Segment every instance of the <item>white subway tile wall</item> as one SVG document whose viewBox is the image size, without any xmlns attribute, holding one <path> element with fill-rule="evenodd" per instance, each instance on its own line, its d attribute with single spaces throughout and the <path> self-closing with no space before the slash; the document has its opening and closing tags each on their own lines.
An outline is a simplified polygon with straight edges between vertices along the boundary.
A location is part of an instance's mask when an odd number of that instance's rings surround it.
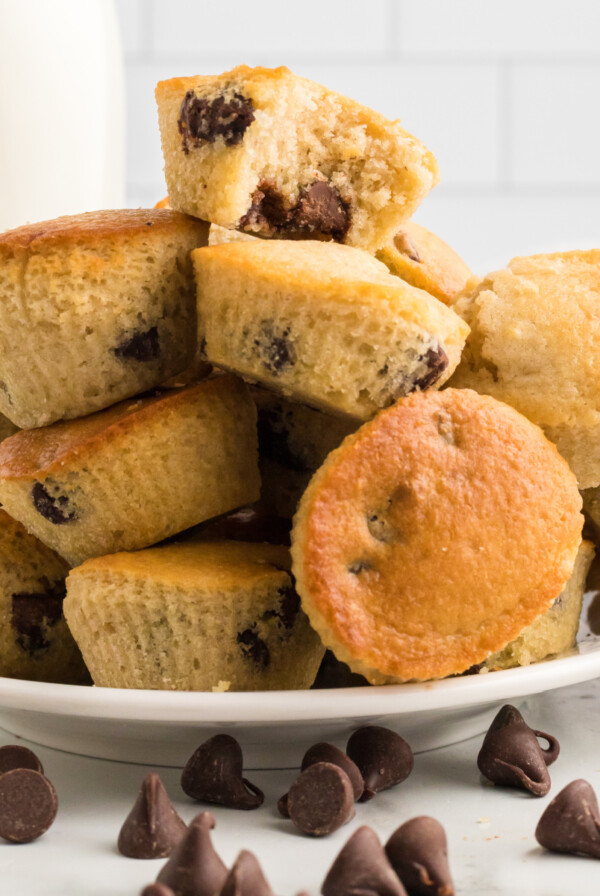
<svg viewBox="0 0 600 896">
<path fill-rule="evenodd" d="M 424 202 L 415 217 L 450 242 L 479 274 L 504 264 L 515 254 L 600 245 L 600 117 L 597 112 L 600 89 L 600 4 L 593 0 L 432 0 L 227 0 L 117 0 L 126 60 L 127 84 L 127 191 L 129 205 L 151 206 L 165 194 L 154 94 L 156 81 L 174 76 L 220 72 L 239 64 L 285 65 L 398 119 L 435 152 L 441 168 L 441 183 Z"/>
</svg>

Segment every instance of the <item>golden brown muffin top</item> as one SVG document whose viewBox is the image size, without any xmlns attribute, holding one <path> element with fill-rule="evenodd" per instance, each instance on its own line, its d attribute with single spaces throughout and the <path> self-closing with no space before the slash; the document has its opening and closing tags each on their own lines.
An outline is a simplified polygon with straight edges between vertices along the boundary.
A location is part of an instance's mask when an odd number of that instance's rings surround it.
<svg viewBox="0 0 600 896">
<path fill-rule="evenodd" d="M 126 238 L 152 230 L 169 231 L 183 229 L 203 229 L 208 227 L 207 223 L 170 209 L 122 209 L 120 210 L 104 210 L 60 217 L 50 220 L 26 225 L 0 234 L 0 253 L 10 253 L 14 251 L 27 249 L 31 252 L 40 251 L 50 246 L 100 242 L 104 240 L 112 240 L 116 237 Z"/>
<path fill-rule="evenodd" d="M 328 458 L 312 480 L 300 504 L 292 536 L 293 570 L 305 611 L 324 642 L 342 660 L 375 683 L 398 680 L 439 678 L 464 671 L 513 639 L 557 598 L 571 573 L 581 538 L 581 501 L 574 476 L 556 450 L 539 429 L 507 405 L 468 390 L 447 389 L 441 392 L 417 393 L 401 400 L 350 436 Z"/>
<path fill-rule="evenodd" d="M 35 430 L 22 430 L 0 443 L 0 477 L 5 479 L 42 478 L 54 472 L 64 471 L 67 465 L 80 463 L 101 446 L 116 440 L 135 428 L 146 426 L 161 417 L 195 405 L 200 401 L 209 407 L 216 397 L 234 394 L 247 393 L 247 387 L 237 378 L 231 375 L 223 375 L 205 380 L 195 385 L 163 392 L 145 397 L 123 401 L 112 407 L 80 419 L 58 422 Z"/>
</svg>

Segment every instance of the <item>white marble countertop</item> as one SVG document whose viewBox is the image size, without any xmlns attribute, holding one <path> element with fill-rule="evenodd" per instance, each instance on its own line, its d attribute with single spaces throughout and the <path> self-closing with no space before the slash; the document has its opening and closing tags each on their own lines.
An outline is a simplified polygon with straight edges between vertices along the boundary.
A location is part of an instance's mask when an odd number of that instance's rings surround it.
<svg viewBox="0 0 600 896">
<path fill-rule="evenodd" d="M 448 836 L 450 862 L 458 896 L 526 896 L 569 896 L 600 891 L 600 861 L 546 853 L 534 840 L 535 825 L 551 798 L 573 778 L 586 778 L 600 795 L 600 680 L 531 697 L 521 708 L 530 726 L 554 734 L 561 744 L 561 754 L 550 770 L 552 786 L 549 796 L 539 799 L 517 791 L 496 789 L 482 782 L 475 763 L 482 736 L 416 756 L 414 773 L 400 786 L 378 794 L 372 802 L 357 805 L 356 818 L 328 838 L 314 839 L 300 835 L 290 822 L 279 817 L 275 804 L 294 778 L 293 771 L 248 772 L 247 777 L 265 790 L 265 804 L 251 813 L 196 804 L 183 795 L 179 785 L 180 771 L 91 759 L 33 745 L 57 791 L 60 805 L 55 823 L 41 839 L 26 845 L 0 843 L 1 892 L 14 896 L 138 896 L 144 884 L 152 882 L 166 860 L 135 860 L 119 856 L 116 846 L 119 830 L 134 802 L 145 773 L 157 770 L 176 808 L 187 823 L 203 808 L 211 808 L 217 820 L 212 842 L 228 867 L 242 847 L 255 852 L 273 889 L 278 896 L 293 896 L 303 889 L 316 896 L 328 868 L 350 834 L 361 824 L 372 826 L 383 842 L 398 825 L 419 814 L 433 815 L 444 825 Z M 0 744 L 17 742 L 13 735 L 0 731 Z"/>
</svg>

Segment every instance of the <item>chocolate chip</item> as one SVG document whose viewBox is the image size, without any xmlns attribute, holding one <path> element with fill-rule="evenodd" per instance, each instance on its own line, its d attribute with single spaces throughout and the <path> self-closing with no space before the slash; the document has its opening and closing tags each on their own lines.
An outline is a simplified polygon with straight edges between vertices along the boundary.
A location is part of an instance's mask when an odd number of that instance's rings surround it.
<svg viewBox="0 0 600 896">
<path fill-rule="evenodd" d="M 289 630 L 293 627 L 300 609 L 300 600 L 299 596 L 294 588 L 290 586 L 278 589 L 280 610 L 277 615 L 284 628 Z"/>
<path fill-rule="evenodd" d="M 272 373 L 277 374 L 296 363 L 296 352 L 293 342 L 289 339 L 290 327 L 278 328 L 271 320 L 265 320 L 260 323 L 259 335 L 254 340 L 254 346 L 258 349 L 258 353 L 265 368 Z"/>
<path fill-rule="evenodd" d="M 244 657 L 260 667 L 267 668 L 270 664 L 270 652 L 267 645 L 254 629 L 249 628 L 237 634 L 237 641 Z"/>
<path fill-rule="evenodd" d="M 362 794 L 364 787 L 364 783 L 362 775 L 355 763 L 351 760 L 349 756 L 333 745 L 325 742 L 319 742 L 310 747 L 304 755 L 301 765 L 301 771 L 303 771 L 315 763 L 322 762 L 333 764 L 339 766 L 347 775 L 351 782 L 355 801 L 358 800 Z"/>
<path fill-rule="evenodd" d="M 364 778 L 364 789 L 360 801 L 365 802 L 373 798 L 378 791 L 400 784 L 409 776 L 414 766 L 414 758 L 411 748 L 402 737 L 389 729 L 378 726 L 364 726 L 355 731 L 349 739 L 346 750 L 347 754 L 356 764 Z"/>
<path fill-rule="evenodd" d="M 49 647 L 50 643 L 46 637 L 48 628 L 57 624 L 62 617 L 62 610 L 66 589 L 64 581 L 60 581 L 52 585 L 46 580 L 46 590 L 39 593 L 14 593 L 11 598 L 11 625 L 16 634 L 16 643 L 26 652 L 30 655 Z"/>
<path fill-rule="evenodd" d="M 215 817 L 209 812 L 203 812 L 194 818 L 183 836 L 173 850 L 169 859 L 157 876 L 156 883 L 168 886 L 176 896 L 215 896 L 221 889 L 227 876 L 227 869 L 213 847 L 209 831 L 215 827 Z"/>
<path fill-rule="evenodd" d="M 406 232 L 402 231 L 399 231 L 394 238 L 394 243 L 399 252 L 408 256 L 412 260 L 418 263 L 422 261 L 415 245 Z"/>
<path fill-rule="evenodd" d="M 0 837 L 13 842 L 24 843 L 36 839 L 48 830 L 56 816 L 58 805 L 57 795 L 51 782 L 39 772 L 31 769 L 14 769 L 0 775 Z"/>
<path fill-rule="evenodd" d="M 316 181 L 302 190 L 296 207 L 291 211 L 289 225 L 290 229 L 302 232 L 315 232 L 326 235 L 330 235 L 336 240 L 342 240 L 348 231 L 350 224 L 349 206 L 343 200 L 337 188 L 325 181 Z"/>
<path fill-rule="evenodd" d="M 190 147 L 196 148 L 206 143 L 213 143 L 221 136 L 227 146 L 236 145 L 242 141 L 246 130 L 254 120 L 254 105 L 252 99 L 237 92 L 219 95 L 211 100 L 196 96 L 193 90 L 187 90 L 181 105 L 178 126 L 182 139 L 183 150 L 188 155 Z"/>
<path fill-rule="evenodd" d="M 361 826 L 352 835 L 339 853 L 326 876 L 321 888 L 322 896 L 407 896 L 405 889 L 391 866 L 375 832 L 367 826 Z"/>
<path fill-rule="evenodd" d="M 248 850 L 242 850 L 237 857 L 226 879 L 219 896 L 273 896 L 273 892 L 265 878 L 256 856 Z"/>
<path fill-rule="evenodd" d="M 436 819 L 426 816 L 419 816 L 408 821 L 393 832 L 385 846 L 387 856 L 394 870 L 410 894 L 418 896 L 454 896 L 454 887 L 449 868 L 447 850 L 447 838 L 443 827 Z"/>
<path fill-rule="evenodd" d="M 66 524 L 78 518 L 75 510 L 69 506 L 70 502 L 67 496 L 58 494 L 52 495 L 41 482 L 35 482 L 32 489 L 31 495 L 34 506 L 39 513 L 46 519 L 56 525 Z"/>
<path fill-rule="evenodd" d="M 124 856 L 143 859 L 165 857 L 169 856 L 188 828 L 175 810 L 158 775 L 151 772 L 144 779 L 140 792 L 134 805 L 121 828 L 118 839 L 118 850 Z"/>
<path fill-rule="evenodd" d="M 261 181 L 251 197 L 251 204 L 245 214 L 238 223 L 239 229 L 267 236 L 275 236 L 280 229 L 284 227 L 288 216 L 288 211 L 282 194 L 273 183 L 266 181 Z"/>
<path fill-rule="evenodd" d="M 520 713 L 514 706 L 505 705 L 495 717 L 485 737 L 477 759 L 477 764 L 480 771 L 486 778 L 496 784 L 524 789 L 536 796 L 542 796 L 549 792 L 551 783 L 547 768 L 558 756 L 560 747 L 556 739 L 542 732 L 533 730 L 528 726 Z M 545 739 L 549 745 L 548 749 L 541 749 L 537 737 Z"/>
<path fill-rule="evenodd" d="M 286 793 L 280 797 L 277 803 L 277 808 L 281 816 L 285 818 L 290 818 L 287 804 L 288 798 L 288 793 Z"/>
<path fill-rule="evenodd" d="M 219 734 L 204 742 L 194 753 L 184 768 L 181 781 L 182 788 L 187 795 L 198 800 L 241 809 L 256 809 L 264 802 L 264 796 L 261 790 L 242 777 L 243 759 L 241 747 L 234 738 L 226 734 Z"/>
<path fill-rule="evenodd" d="M 31 769 L 43 774 L 44 771 L 41 762 L 34 752 L 23 746 L 19 745 L 5 745 L 0 748 L 0 774 L 16 769 Z"/>
<path fill-rule="evenodd" d="M 372 568 L 370 563 L 368 561 L 360 560 L 356 560 L 351 563 L 348 567 L 348 572 L 352 574 L 357 575 L 362 572 L 370 570 Z"/>
<path fill-rule="evenodd" d="M 413 390 L 419 390 L 424 391 L 436 383 L 449 365 L 449 359 L 443 347 L 439 345 L 436 349 L 430 348 L 425 354 L 419 358 L 419 361 L 425 363 L 428 369 L 425 374 L 414 381 Z"/>
<path fill-rule="evenodd" d="M 120 343 L 117 347 L 113 349 L 113 353 L 119 358 L 123 360 L 134 360 L 142 362 L 148 362 L 154 360 L 160 356 L 160 345 L 158 327 L 154 326 L 146 331 L 134 333 L 131 337 Z"/>
<path fill-rule="evenodd" d="M 552 851 L 596 858 L 600 858 L 600 814 L 596 795 L 591 785 L 583 779 L 576 779 L 563 788 L 549 804 L 542 815 L 535 830 L 535 838 L 541 846 Z"/>
<path fill-rule="evenodd" d="M 326 762 L 316 762 L 305 769 L 291 786 L 287 798 L 287 811 L 290 818 L 298 829 L 313 836 L 323 836 L 333 832 L 355 816 L 353 784 L 341 766 Z"/>
<path fill-rule="evenodd" d="M 153 883 L 146 886 L 141 892 L 140 896 L 175 896 L 174 891 L 169 887 L 165 885 L 157 883 Z"/>
</svg>

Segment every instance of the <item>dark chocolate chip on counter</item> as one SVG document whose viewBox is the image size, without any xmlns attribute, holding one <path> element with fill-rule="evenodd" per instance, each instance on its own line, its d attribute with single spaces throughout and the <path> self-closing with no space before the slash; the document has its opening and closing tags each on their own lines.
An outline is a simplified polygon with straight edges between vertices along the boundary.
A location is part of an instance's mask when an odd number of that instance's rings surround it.
<svg viewBox="0 0 600 896">
<path fill-rule="evenodd" d="M 351 781 L 343 769 L 338 765 L 326 762 L 316 762 L 305 769 L 291 786 L 287 797 L 286 806 L 289 817 L 298 829 L 307 834 L 314 836 L 323 836 L 333 832 L 354 817 L 354 793 Z"/>
<path fill-rule="evenodd" d="M 52 585 L 46 581 L 46 591 L 38 593 L 14 593 L 11 598 L 11 626 L 16 635 L 16 643 L 26 652 L 31 655 L 50 646 L 47 636 L 48 630 L 59 622 L 62 617 L 63 603 L 66 592 L 66 587 L 64 581 L 60 581 Z"/>
<path fill-rule="evenodd" d="M 168 857 L 187 830 L 187 826 L 176 812 L 158 775 L 152 772 L 144 778 L 140 792 L 132 809 L 122 826 L 118 839 L 118 850 L 124 856 L 142 859 Z"/>
<path fill-rule="evenodd" d="M 203 812 L 194 818 L 157 877 L 156 883 L 168 886 L 176 896 L 212 896 L 220 892 L 227 876 L 227 869 L 213 847 L 209 831 L 215 827 L 215 817 L 209 812 Z"/>
<path fill-rule="evenodd" d="M 400 784 L 410 775 L 414 766 L 414 757 L 411 748 L 401 736 L 389 729 L 378 726 L 364 726 L 353 733 L 348 741 L 346 752 L 358 767 L 364 779 L 364 789 L 360 801 L 365 802 L 373 798 L 378 791 Z"/>
<path fill-rule="evenodd" d="M 58 494 L 52 495 L 43 483 L 39 482 L 35 482 L 32 489 L 31 495 L 33 504 L 38 513 L 50 522 L 56 525 L 60 525 L 68 523 L 78 518 L 76 512 L 71 506 L 67 496 Z"/>
<path fill-rule="evenodd" d="M 535 838 L 542 847 L 552 851 L 596 858 L 600 858 L 600 813 L 596 796 L 592 786 L 584 779 L 576 779 L 563 788 L 549 804 L 542 815 L 535 830 Z"/>
<path fill-rule="evenodd" d="M 25 843 L 36 839 L 46 832 L 53 822 L 57 814 L 58 802 L 56 792 L 50 781 L 39 772 L 32 769 L 19 769 L 9 770 L 0 776 L 0 835 L 3 839 L 17 843 Z"/>
<path fill-rule="evenodd" d="M 237 92 L 219 95 L 211 99 L 196 96 L 193 90 L 187 90 L 181 105 L 178 126 L 182 138 L 184 153 L 189 153 L 190 147 L 196 148 L 206 143 L 213 143 L 221 136 L 226 145 L 231 146 L 242 142 L 245 131 L 255 119 L 253 100 Z"/>
<path fill-rule="evenodd" d="M 444 828 L 437 820 L 428 816 L 419 816 L 408 821 L 393 832 L 385 846 L 385 851 L 394 870 L 410 894 L 417 896 L 454 896 L 455 891 L 448 863 L 447 840 Z"/>
<path fill-rule="evenodd" d="M 229 872 L 221 890 L 219 896 L 273 896 L 273 892 L 265 878 L 259 863 L 254 854 L 247 850 L 242 850 L 237 857 L 234 864 Z"/>
<path fill-rule="evenodd" d="M 555 738 L 543 732 L 534 730 L 529 727 L 518 710 L 513 706 L 505 704 L 495 717 L 485 737 L 477 759 L 477 765 L 482 775 L 495 784 L 524 789 L 536 796 L 544 796 L 550 789 L 551 783 L 547 768 L 559 755 L 559 744 Z M 547 741 L 549 745 L 547 749 L 543 749 L 538 742 L 538 737 Z"/>
<path fill-rule="evenodd" d="M 141 892 L 140 896 L 175 896 L 174 891 L 168 886 L 158 883 L 151 883 L 144 887 L 144 888 Z"/>
<path fill-rule="evenodd" d="M 310 747 L 304 755 L 301 765 L 301 771 L 303 771 L 315 763 L 322 762 L 330 763 L 338 766 L 346 773 L 352 785 L 355 801 L 361 797 L 364 787 L 364 783 L 362 775 L 359 769 L 349 756 L 332 744 L 324 742 L 319 742 Z"/>
<path fill-rule="evenodd" d="M 375 832 L 366 825 L 358 828 L 346 843 L 334 861 L 321 887 L 322 896 L 407 896 L 406 891 L 393 869 Z"/>
<path fill-rule="evenodd" d="M 16 769 L 31 769 L 43 775 L 44 771 L 41 762 L 34 752 L 24 746 L 18 745 L 11 744 L 0 747 L 0 774 Z"/>
<path fill-rule="evenodd" d="M 143 362 L 147 362 L 157 359 L 160 355 L 160 345 L 158 327 L 154 326 L 143 332 L 136 332 L 113 349 L 115 356 L 123 360 L 133 360 Z"/>
<path fill-rule="evenodd" d="M 219 734 L 204 742 L 194 753 L 184 768 L 181 781 L 182 788 L 187 795 L 197 800 L 245 810 L 258 808 L 264 802 L 264 795 L 261 790 L 243 777 L 243 757 L 240 745 L 234 738 L 226 734 Z"/>
<path fill-rule="evenodd" d="M 439 379 L 447 368 L 449 363 L 449 359 L 443 347 L 439 344 L 436 349 L 431 348 L 422 356 L 418 360 L 426 365 L 427 371 L 420 377 L 414 381 L 412 390 L 419 390 L 424 391 L 434 385 Z"/>
</svg>

